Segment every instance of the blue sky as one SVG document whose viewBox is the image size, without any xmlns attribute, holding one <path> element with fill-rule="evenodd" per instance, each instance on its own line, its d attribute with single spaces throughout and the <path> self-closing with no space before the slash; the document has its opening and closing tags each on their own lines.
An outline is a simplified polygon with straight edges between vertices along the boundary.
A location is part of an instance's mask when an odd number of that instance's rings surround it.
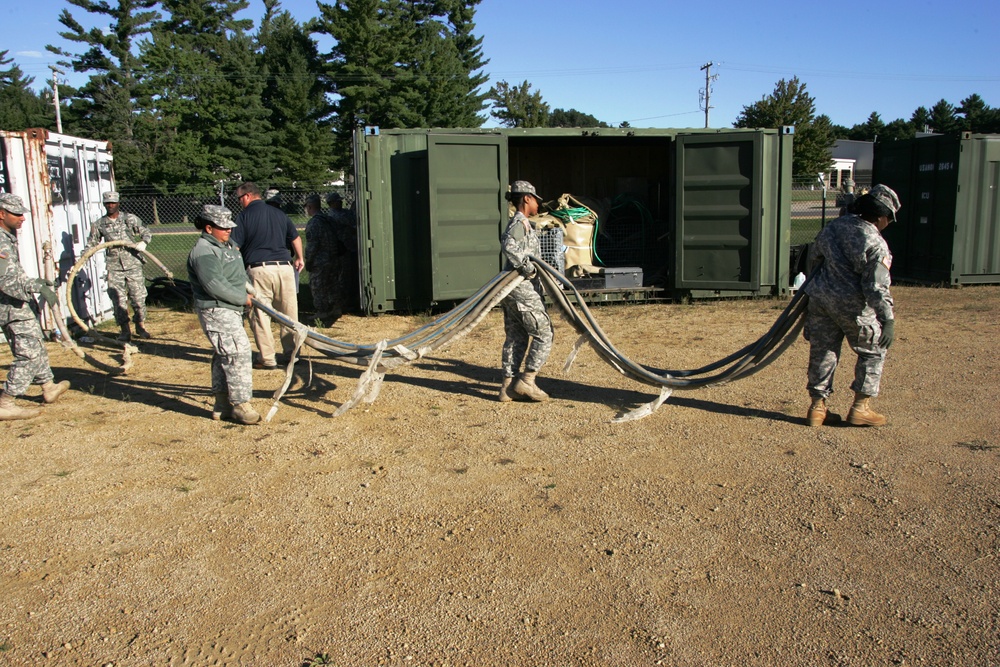
<svg viewBox="0 0 1000 667">
<path fill-rule="evenodd" d="M 942 97 L 953 104 L 976 92 L 991 106 L 1000 108 L 1000 3 L 995 0 L 889 0 L 864 3 L 841 0 L 826 3 L 761 0 L 754 2 L 713 1 L 676 3 L 669 0 L 575 0 L 571 1 L 483 0 L 476 13 L 477 34 L 484 38 L 485 71 L 493 81 L 504 80 L 514 85 L 527 79 L 552 108 L 576 108 L 613 125 L 626 120 L 636 127 L 704 127 L 705 119 L 698 94 L 705 86 L 704 64 L 713 62 L 710 127 L 729 127 L 744 107 L 771 93 L 777 80 L 798 75 L 816 101 L 817 113 L 826 113 L 836 123 L 848 126 L 864 122 L 873 110 L 885 121 L 908 117 L 917 106 L 931 107 Z M 4 1 L 0 10 L 0 23 L 5 29 L 1 46 L 38 85 L 50 79 L 53 58 L 44 48 L 46 44 L 68 46 L 59 36 L 58 14 L 66 7 L 87 26 L 87 15 L 64 0 Z M 281 5 L 301 21 L 318 14 L 314 0 L 285 0 Z M 242 16 L 257 20 L 263 12 L 263 4 L 254 0 Z"/>
</svg>

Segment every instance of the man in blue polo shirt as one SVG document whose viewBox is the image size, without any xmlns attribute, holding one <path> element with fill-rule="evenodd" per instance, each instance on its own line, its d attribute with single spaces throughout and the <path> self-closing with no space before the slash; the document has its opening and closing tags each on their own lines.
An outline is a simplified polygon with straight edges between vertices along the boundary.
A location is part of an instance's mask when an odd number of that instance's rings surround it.
<svg viewBox="0 0 1000 667">
<path fill-rule="evenodd" d="M 237 226 L 231 234 L 231 240 L 240 250 L 249 276 L 256 291 L 256 298 L 271 305 L 273 309 L 298 322 L 297 287 L 297 274 L 304 266 L 302 241 L 291 220 L 279 209 L 266 204 L 257 185 L 251 182 L 244 182 L 236 190 L 236 197 L 244 209 L 235 219 Z M 255 368 L 274 369 L 278 367 L 270 316 L 255 308 L 250 315 L 251 328 L 260 357 L 254 364 Z M 294 332 L 283 328 L 280 338 L 284 359 L 287 360 L 294 348 Z"/>
</svg>

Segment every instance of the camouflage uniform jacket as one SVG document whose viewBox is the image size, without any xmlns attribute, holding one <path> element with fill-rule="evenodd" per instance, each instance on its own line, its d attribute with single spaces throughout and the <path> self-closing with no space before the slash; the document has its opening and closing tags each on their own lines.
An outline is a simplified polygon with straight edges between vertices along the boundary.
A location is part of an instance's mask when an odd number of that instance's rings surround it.
<svg viewBox="0 0 1000 667">
<path fill-rule="evenodd" d="M 804 289 L 811 299 L 817 301 L 830 311 L 854 314 L 861 326 L 894 319 L 893 302 L 889 288 L 891 283 L 889 270 L 891 266 L 892 256 L 883 237 L 874 225 L 853 214 L 848 214 L 834 220 L 818 234 L 811 250 L 810 259 L 812 263 L 822 262 Z"/>
<path fill-rule="evenodd" d="M 17 237 L 4 229 L 0 228 L 0 326 L 13 322 L 34 319 L 35 314 L 31 307 L 33 300 L 32 295 L 36 290 L 36 281 L 27 275 L 20 264 Z"/>
<path fill-rule="evenodd" d="M 135 242 L 135 237 L 140 237 L 142 241 L 149 243 L 152 238 L 152 234 L 138 216 L 125 212 L 119 212 L 117 219 L 113 219 L 106 215 L 98 219 L 92 226 L 84 251 L 98 245 L 103 242 L 118 241 L 124 241 Z M 139 258 L 140 254 L 130 248 L 120 247 L 114 247 L 106 249 L 106 262 L 109 271 L 142 270 L 142 264 Z"/>
<path fill-rule="evenodd" d="M 529 255 L 540 258 L 541 256 L 540 238 L 528 219 L 520 212 L 516 212 L 509 222 L 508 226 L 501 239 L 502 252 L 505 259 L 504 264 L 504 270 L 518 270 L 527 260 Z M 518 292 L 530 289 L 542 294 L 540 280 L 537 276 L 531 281 L 525 281 L 517 286 L 512 294 L 516 298 Z"/>
<path fill-rule="evenodd" d="M 240 251 L 230 242 L 223 244 L 209 234 L 203 232 L 189 255 L 187 265 L 196 310 L 215 308 L 224 308 L 241 312 L 246 302 L 247 294 L 246 286 L 248 279 Z"/>
<path fill-rule="evenodd" d="M 335 227 L 336 223 L 335 219 L 326 211 L 315 215 L 308 221 L 305 228 L 306 244 L 304 251 L 304 257 L 305 269 L 311 273 L 317 271 L 332 270 L 336 267 L 329 264 L 332 258 L 342 255 L 345 251 L 342 245 L 338 240 Z"/>
</svg>

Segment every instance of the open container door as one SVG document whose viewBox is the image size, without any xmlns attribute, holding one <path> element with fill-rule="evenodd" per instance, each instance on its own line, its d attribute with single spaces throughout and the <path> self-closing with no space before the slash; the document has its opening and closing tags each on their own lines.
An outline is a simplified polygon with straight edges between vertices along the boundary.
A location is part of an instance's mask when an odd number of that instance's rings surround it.
<svg viewBox="0 0 1000 667">
<path fill-rule="evenodd" d="M 506 218 L 507 146 L 505 136 L 495 135 L 430 134 L 428 138 L 428 179 L 431 268 L 431 296 L 434 303 L 467 298 L 493 277 L 502 269 L 499 240 Z"/>
<path fill-rule="evenodd" d="M 747 133 L 736 136 L 729 134 L 678 134 L 675 146 L 675 266 L 673 286 L 676 291 L 691 293 L 705 291 L 720 295 L 730 291 L 758 293 L 760 286 L 761 230 L 762 212 L 762 137 L 760 133 Z"/>
</svg>

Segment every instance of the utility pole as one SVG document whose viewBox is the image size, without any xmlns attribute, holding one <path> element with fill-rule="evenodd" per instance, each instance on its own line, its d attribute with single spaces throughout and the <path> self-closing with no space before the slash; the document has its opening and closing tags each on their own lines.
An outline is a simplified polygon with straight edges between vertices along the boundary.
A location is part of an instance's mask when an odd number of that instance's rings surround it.
<svg viewBox="0 0 1000 667">
<path fill-rule="evenodd" d="M 719 75 L 711 75 L 711 67 L 717 63 L 710 62 L 699 68 L 705 71 L 705 88 L 700 91 L 700 97 L 703 102 L 703 109 L 705 113 L 705 129 L 709 128 L 709 116 L 711 107 L 710 102 L 711 92 L 711 82 L 717 79 Z"/>
<path fill-rule="evenodd" d="M 55 110 L 57 133 L 62 134 L 61 112 L 58 89 L 58 81 L 57 74 L 64 74 L 64 72 L 53 65 L 49 66 L 53 73 L 53 95 Z"/>
</svg>

